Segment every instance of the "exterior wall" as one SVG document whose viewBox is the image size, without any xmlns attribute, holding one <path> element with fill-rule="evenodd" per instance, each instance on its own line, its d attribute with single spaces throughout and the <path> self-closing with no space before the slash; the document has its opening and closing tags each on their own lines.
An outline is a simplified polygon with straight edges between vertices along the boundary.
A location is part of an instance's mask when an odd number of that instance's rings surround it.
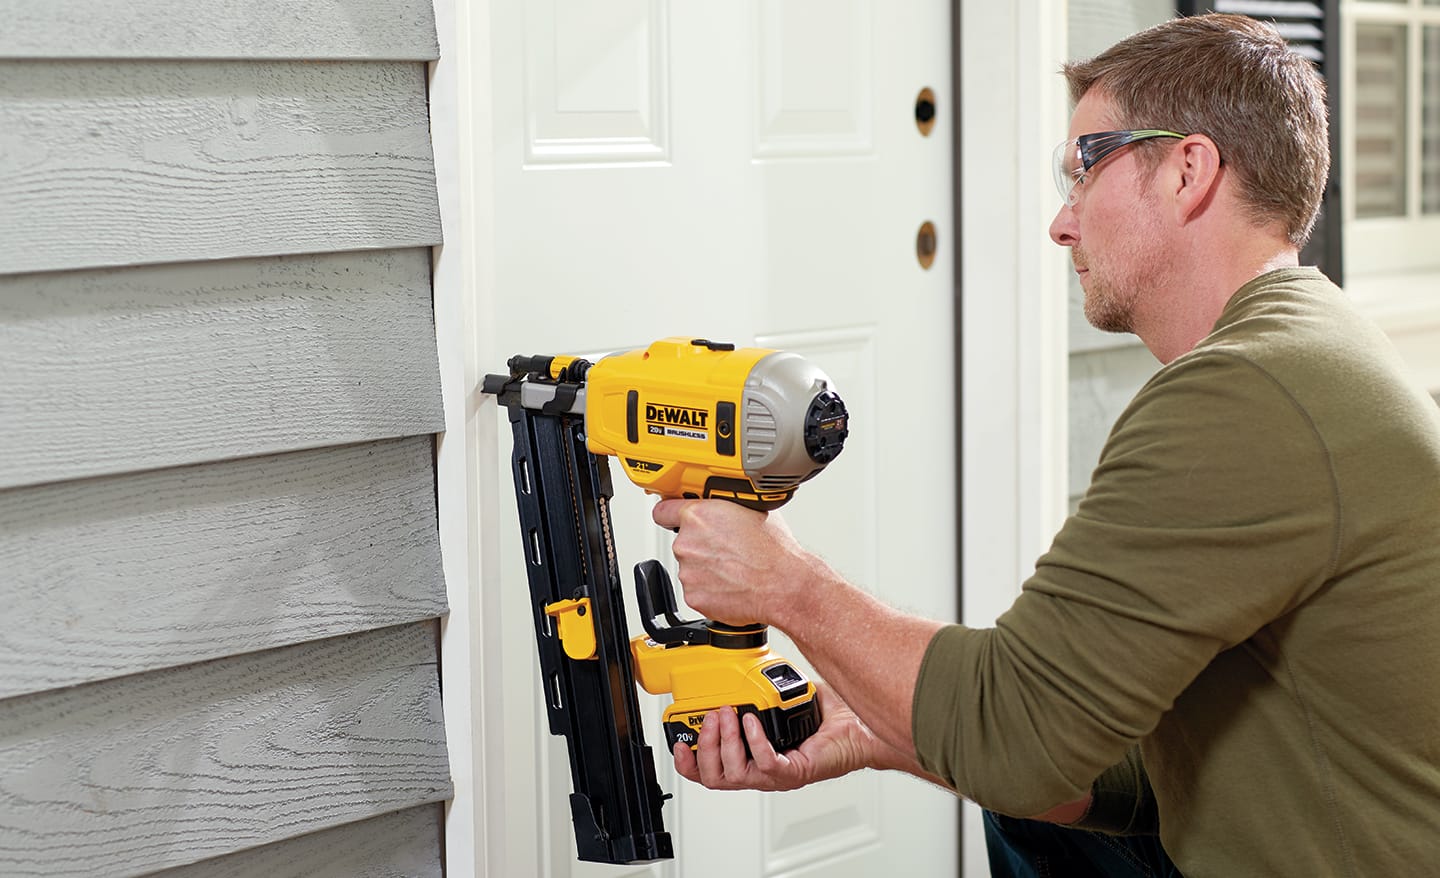
<svg viewBox="0 0 1440 878">
<path fill-rule="evenodd" d="M 452 794 L 440 701 L 435 632 L 446 605 L 437 534 L 433 434 L 443 427 L 431 293 L 431 249 L 441 238 L 426 98 L 426 64 L 438 54 L 429 0 L 155 1 L 138 6 L 91 0 L 0 0 L 0 304 L 0 785 L 0 875 L 440 875 L 441 805 Z"/>
</svg>

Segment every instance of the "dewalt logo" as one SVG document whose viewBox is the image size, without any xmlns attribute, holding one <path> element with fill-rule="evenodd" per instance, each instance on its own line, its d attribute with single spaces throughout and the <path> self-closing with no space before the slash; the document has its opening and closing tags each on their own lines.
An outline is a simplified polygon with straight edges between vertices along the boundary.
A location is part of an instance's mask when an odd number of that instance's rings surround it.
<svg viewBox="0 0 1440 878">
<path fill-rule="evenodd" d="M 709 410 L 685 406 L 676 406 L 653 403 L 647 403 L 645 407 L 646 435 L 709 442 L 708 422 Z"/>
<path fill-rule="evenodd" d="M 672 426 L 687 427 L 695 429 L 707 429 L 708 411 L 704 409 L 647 403 L 645 416 L 648 423 L 664 426 Z"/>
</svg>

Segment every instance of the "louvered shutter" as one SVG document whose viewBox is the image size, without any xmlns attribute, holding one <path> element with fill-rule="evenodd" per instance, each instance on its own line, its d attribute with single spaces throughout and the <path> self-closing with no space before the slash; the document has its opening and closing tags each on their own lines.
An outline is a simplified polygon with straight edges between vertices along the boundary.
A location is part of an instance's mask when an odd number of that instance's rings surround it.
<svg viewBox="0 0 1440 878">
<path fill-rule="evenodd" d="M 1407 143 L 1407 25 L 1403 22 L 1357 22 L 1355 26 L 1355 73 L 1354 190 L 1353 194 L 1354 214 L 1358 219 L 1381 217 L 1404 217 L 1407 213 L 1406 147 Z"/>
</svg>

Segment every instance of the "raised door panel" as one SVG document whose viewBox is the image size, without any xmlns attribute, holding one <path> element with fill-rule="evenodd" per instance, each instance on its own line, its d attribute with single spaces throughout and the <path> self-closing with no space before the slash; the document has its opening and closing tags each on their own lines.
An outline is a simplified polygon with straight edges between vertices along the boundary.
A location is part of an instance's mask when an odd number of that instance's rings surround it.
<svg viewBox="0 0 1440 878">
<path fill-rule="evenodd" d="M 873 78 L 869 0 L 789 0 L 760 4 L 756 21 L 755 49 L 756 53 L 755 152 L 756 158 L 809 158 L 868 154 L 873 146 L 872 128 Z"/>
<path fill-rule="evenodd" d="M 533 164 L 582 165 L 590 163 L 668 161 L 670 116 L 668 5 L 662 0 L 620 0 L 604 3 L 578 3 L 561 0 L 543 0 L 525 5 L 524 18 L 526 161 Z"/>
</svg>

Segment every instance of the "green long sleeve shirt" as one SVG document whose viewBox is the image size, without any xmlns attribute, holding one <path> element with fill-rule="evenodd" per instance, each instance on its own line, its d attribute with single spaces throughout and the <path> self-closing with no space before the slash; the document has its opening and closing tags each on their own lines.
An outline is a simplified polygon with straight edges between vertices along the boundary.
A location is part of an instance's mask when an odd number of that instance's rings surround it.
<svg viewBox="0 0 1440 878">
<path fill-rule="evenodd" d="M 1095 790 L 1095 802 L 1082 825 L 1118 832 L 1143 830 L 1156 814 L 1164 848 L 1189 878 L 1246 876 L 1401 875 L 1440 864 L 1440 407 L 1408 381 L 1390 344 L 1317 270 L 1288 268 L 1256 278 L 1234 294 L 1213 330 L 1195 349 L 1164 367 L 1141 389 L 1113 428 L 1089 488 L 1012 606 L 990 630 L 948 625 L 930 642 L 915 690 L 913 737 L 922 764 L 984 807 L 1019 816 L 1031 816 Z"/>
</svg>

